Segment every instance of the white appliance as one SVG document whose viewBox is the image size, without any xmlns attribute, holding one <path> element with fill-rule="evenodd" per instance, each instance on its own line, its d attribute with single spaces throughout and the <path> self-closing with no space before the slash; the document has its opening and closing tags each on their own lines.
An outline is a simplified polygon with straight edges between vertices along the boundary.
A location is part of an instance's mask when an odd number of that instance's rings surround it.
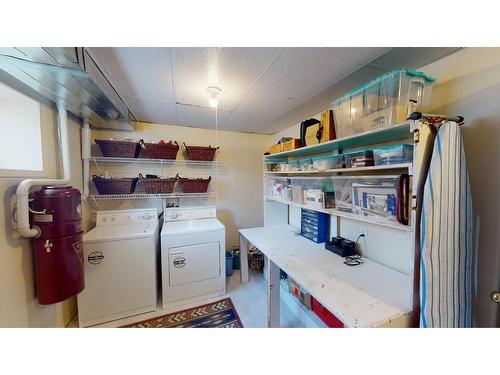
<svg viewBox="0 0 500 375">
<path fill-rule="evenodd" d="M 83 236 L 85 281 L 85 290 L 78 295 L 78 307 L 79 323 L 81 327 L 89 326 L 156 310 L 158 293 L 157 289 L 159 245 L 159 221 L 156 209 L 134 209 L 130 210 L 106 211 L 97 211 L 97 226 Z"/>
<path fill-rule="evenodd" d="M 224 295 L 226 286 L 225 279 L 225 227 L 217 220 L 215 207 L 206 207 L 176 208 L 169 208 L 165 210 L 163 227 L 161 233 L 161 259 L 162 281 L 162 305 L 164 309 L 172 306 L 185 304 L 200 300 Z"/>
</svg>

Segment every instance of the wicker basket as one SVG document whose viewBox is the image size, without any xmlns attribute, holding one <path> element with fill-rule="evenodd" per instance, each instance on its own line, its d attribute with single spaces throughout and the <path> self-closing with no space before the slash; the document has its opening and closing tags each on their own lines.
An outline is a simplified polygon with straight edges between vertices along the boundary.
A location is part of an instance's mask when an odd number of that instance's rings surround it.
<svg viewBox="0 0 500 375">
<path fill-rule="evenodd" d="M 173 144 L 170 140 L 167 144 L 151 143 L 146 143 L 143 141 L 141 141 L 140 144 L 144 150 L 145 156 L 146 158 L 155 159 L 169 159 L 171 160 L 176 159 L 179 148 L 179 146 L 175 140 Z"/>
<path fill-rule="evenodd" d="M 192 179 L 186 178 L 178 178 L 179 183 L 184 194 L 185 193 L 206 193 L 208 189 L 208 186 L 211 180 L 211 176 L 205 179 L 201 178 Z"/>
<path fill-rule="evenodd" d="M 139 178 L 109 178 L 111 179 L 102 178 L 96 175 L 93 175 L 93 181 L 100 195 L 121 194 L 131 194 L 134 192 L 138 179 Z"/>
<path fill-rule="evenodd" d="M 144 186 L 145 192 L 148 194 L 168 194 L 173 193 L 175 188 L 175 184 L 178 179 L 178 175 L 172 178 L 146 178 L 141 174 L 139 174 L 139 178 L 142 182 Z"/>
<path fill-rule="evenodd" d="M 262 252 L 255 248 L 251 248 L 248 252 L 248 263 L 250 268 L 258 271 L 262 271 L 264 266 L 264 256 Z"/>
<path fill-rule="evenodd" d="M 221 147 L 212 148 L 210 145 L 208 147 L 202 146 L 188 146 L 183 142 L 186 152 L 187 156 L 189 160 L 206 161 L 214 161 L 216 151 Z"/>
<path fill-rule="evenodd" d="M 133 158 L 137 158 L 139 154 L 140 150 L 140 143 L 136 142 L 125 141 L 105 140 L 101 140 L 95 139 L 96 144 L 98 144 L 104 157 L 110 157 Z"/>
</svg>

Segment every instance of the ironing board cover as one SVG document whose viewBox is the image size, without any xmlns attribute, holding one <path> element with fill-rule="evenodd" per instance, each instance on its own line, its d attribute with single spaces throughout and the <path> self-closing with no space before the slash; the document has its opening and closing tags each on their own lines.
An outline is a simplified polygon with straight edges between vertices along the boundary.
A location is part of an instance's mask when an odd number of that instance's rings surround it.
<svg viewBox="0 0 500 375">
<path fill-rule="evenodd" d="M 437 134 L 429 170 L 424 188 L 420 241 L 421 263 L 420 272 L 420 327 L 471 327 L 472 284 L 473 222 L 471 193 L 468 173 L 460 129 L 455 122 L 445 122 L 440 128 Z"/>
</svg>

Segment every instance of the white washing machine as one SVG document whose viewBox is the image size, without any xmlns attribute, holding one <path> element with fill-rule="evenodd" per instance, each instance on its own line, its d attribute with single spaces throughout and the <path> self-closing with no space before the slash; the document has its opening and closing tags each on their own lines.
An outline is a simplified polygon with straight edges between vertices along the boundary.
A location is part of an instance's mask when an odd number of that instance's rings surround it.
<svg viewBox="0 0 500 375">
<path fill-rule="evenodd" d="M 161 233 L 162 302 L 163 309 L 173 306 L 185 304 L 200 300 L 224 295 L 226 286 L 225 279 L 225 227 L 217 220 L 215 207 L 169 208 L 165 210 L 163 227 Z"/>
<path fill-rule="evenodd" d="M 159 221 L 156 209 L 134 209 L 130 210 L 106 211 L 97 212 L 97 226 L 83 236 L 85 281 L 85 289 L 78 296 L 78 307 L 79 323 L 81 327 L 89 326 L 156 310 L 158 293 L 157 281 L 158 275 L 159 243 Z"/>
</svg>

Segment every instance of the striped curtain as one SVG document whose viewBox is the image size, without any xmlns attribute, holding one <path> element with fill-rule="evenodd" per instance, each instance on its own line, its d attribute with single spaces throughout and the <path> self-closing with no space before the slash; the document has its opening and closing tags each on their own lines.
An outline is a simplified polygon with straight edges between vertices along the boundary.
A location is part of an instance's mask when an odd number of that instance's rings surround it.
<svg viewBox="0 0 500 375">
<path fill-rule="evenodd" d="M 445 122 L 440 128 L 436 137 L 430 165 L 424 188 L 420 236 L 420 327 L 472 327 L 472 288 L 473 220 L 471 194 L 468 173 L 459 125 L 453 122 Z"/>
</svg>

